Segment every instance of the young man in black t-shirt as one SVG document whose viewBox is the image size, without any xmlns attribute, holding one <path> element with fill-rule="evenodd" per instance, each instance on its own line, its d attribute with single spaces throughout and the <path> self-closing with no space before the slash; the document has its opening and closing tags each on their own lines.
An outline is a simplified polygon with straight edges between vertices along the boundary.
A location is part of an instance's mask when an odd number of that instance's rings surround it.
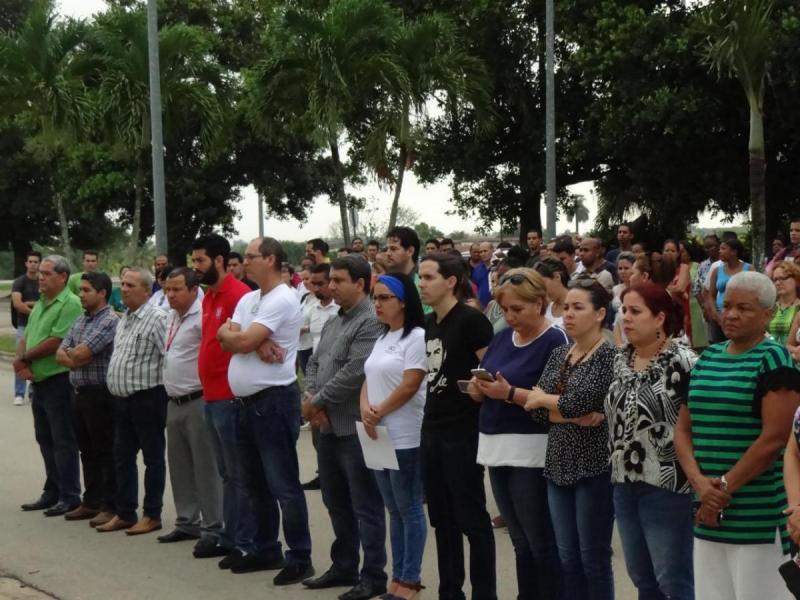
<svg viewBox="0 0 800 600">
<path fill-rule="evenodd" d="M 471 380 L 471 369 L 477 367 L 493 335 L 492 325 L 482 313 L 458 301 L 455 292 L 466 271 L 459 257 L 437 254 L 425 258 L 419 267 L 421 300 L 435 310 L 426 319 L 426 343 L 428 372 L 426 404 L 422 428 L 421 455 L 423 478 L 431 523 L 435 530 L 439 573 L 439 598 L 445 600 L 465 598 L 462 589 L 465 577 L 463 539 L 465 534 L 470 544 L 470 576 L 473 600 L 496 600 L 495 544 L 490 518 L 487 512 L 482 466 L 477 464 L 478 426 L 478 404 L 458 389 L 458 380 Z"/>
<path fill-rule="evenodd" d="M 28 317 L 39 298 L 39 288 L 38 273 L 42 255 L 37 251 L 29 251 L 26 258 L 26 273 L 13 281 L 11 295 L 11 316 L 12 324 L 16 331 L 16 343 L 23 337 Z M 19 406 L 23 405 L 27 389 L 27 381 L 15 376 L 14 391 L 14 405 Z"/>
</svg>

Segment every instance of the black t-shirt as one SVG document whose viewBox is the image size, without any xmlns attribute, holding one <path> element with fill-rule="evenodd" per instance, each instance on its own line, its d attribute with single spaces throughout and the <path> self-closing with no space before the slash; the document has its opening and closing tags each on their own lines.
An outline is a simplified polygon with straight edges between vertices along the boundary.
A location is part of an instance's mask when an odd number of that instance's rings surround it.
<svg viewBox="0 0 800 600">
<path fill-rule="evenodd" d="M 243 283 L 248 286 L 251 290 L 254 290 L 259 289 L 259 285 L 253 281 L 246 277 L 245 277 L 240 281 Z"/>
<path fill-rule="evenodd" d="M 479 405 L 459 390 L 457 381 L 471 379 L 471 370 L 479 366 L 476 351 L 488 346 L 493 336 L 493 329 L 489 320 L 479 311 L 462 303 L 457 303 L 441 322 L 437 323 L 435 312 L 426 317 L 426 348 L 428 372 L 427 383 L 427 396 L 424 414 L 423 430 L 446 431 L 453 434 L 477 434 Z"/>
<path fill-rule="evenodd" d="M 17 292 L 21 293 L 23 302 L 32 301 L 37 301 L 39 298 L 39 285 L 38 278 L 34 279 L 30 279 L 27 275 L 22 275 L 13 281 L 12 288 L 12 293 Z M 24 326 L 27 324 L 28 315 L 19 314 L 11 301 L 11 318 L 13 327 Z"/>
</svg>

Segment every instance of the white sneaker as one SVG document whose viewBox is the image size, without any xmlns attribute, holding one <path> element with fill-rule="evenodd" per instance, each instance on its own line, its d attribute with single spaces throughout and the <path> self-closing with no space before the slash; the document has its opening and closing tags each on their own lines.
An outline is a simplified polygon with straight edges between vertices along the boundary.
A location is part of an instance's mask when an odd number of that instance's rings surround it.
<svg viewBox="0 0 800 600">
<path fill-rule="evenodd" d="M 21 396 L 15 396 L 14 401 L 14 405 L 16 406 L 20 406 L 24 405 L 24 398 Z"/>
</svg>

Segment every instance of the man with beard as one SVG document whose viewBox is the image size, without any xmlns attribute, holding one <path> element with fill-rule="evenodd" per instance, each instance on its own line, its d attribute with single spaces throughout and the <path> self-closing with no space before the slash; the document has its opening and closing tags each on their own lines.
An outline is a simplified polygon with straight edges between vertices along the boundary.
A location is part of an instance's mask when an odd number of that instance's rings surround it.
<svg viewBox="0 0 800 600">
<path fill-rule="evenodd" d="M 239 519 L 249 517 L 250 511 L 241 492 L 241 481 L 238 476 L 237 442 L 235 431 L 237 409 L 227 376 L 228 366 L 232 355 L 222 350 L 216 336 L 219 327 L 231 317 L 240 298 L 252 290 L 226 270 L 231 252 L 228 240 L 217 234 L 209 234 L 193 242 L 191 259 L 193 268 L 200 278 L 200 283 L 208 286 L 202 305 L 202 335 L 198 358 L 198 370 L 203 390 L 206 420 L 211 431 L 212 443 L 215 451 L 218 470 L 223 482 L 223 513 L 224 527 L 218 534 L 217 545 L 198 544 L 193 551 L 195 558 L 208 558 L 216 556 L 225 556 L 220 563 L 220 568 L 229 568 L 242 553 L 236 549 L 236 535 Z"/>
</svg>

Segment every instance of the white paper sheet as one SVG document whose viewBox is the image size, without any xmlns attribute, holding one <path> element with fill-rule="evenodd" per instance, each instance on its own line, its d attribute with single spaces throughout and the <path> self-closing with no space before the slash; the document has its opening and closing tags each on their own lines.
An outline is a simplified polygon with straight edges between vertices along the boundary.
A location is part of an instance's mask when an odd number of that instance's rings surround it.
<svg viewBox="0 0 800 600">
<path fill-rule="evenodd" d="M 358 436 L 362 449 L 366 466 L 371 469 L 376 470 L 390 469 L 395 470 L 399 470 L 396 453 L 389 435 L 388 430 L 385 426 L 377 426 L 376 431 L 378 436 L 375 441 L 367 435 L 363 422 L 357 421 L 356 424 Z"/>
</svg>

